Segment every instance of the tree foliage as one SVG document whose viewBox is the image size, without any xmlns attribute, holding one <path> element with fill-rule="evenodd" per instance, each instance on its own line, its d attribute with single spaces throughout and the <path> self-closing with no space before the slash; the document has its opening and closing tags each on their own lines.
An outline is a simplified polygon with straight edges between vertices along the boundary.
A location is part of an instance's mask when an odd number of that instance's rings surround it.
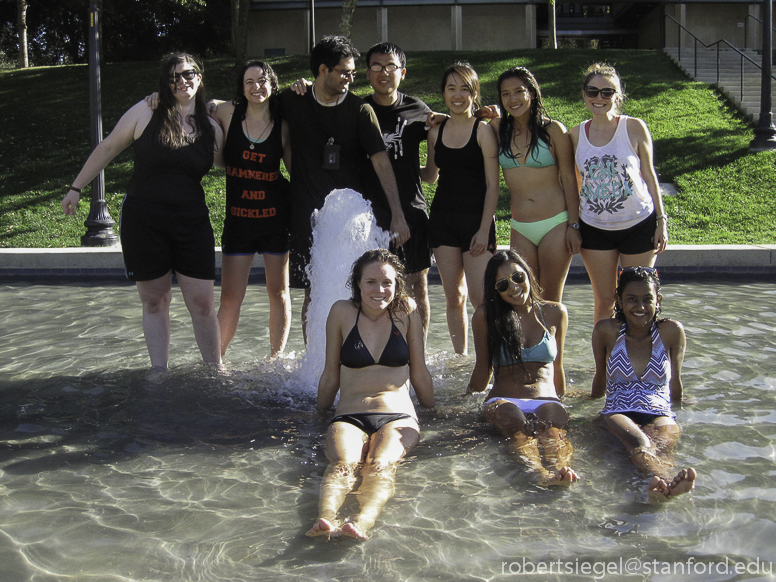
<svg viewBox="0 0 776 582">
<path fill-rule="evenodd" d="M 230 0 L 221 0 L 103 0 L 101 14 L 103 58 L 109 61 L 145 60 L 158 58 L 167 52 L 179 50 L 194 53 L 201 56 L 213 56 L 227 53 L 230 49 Z M 44 65 L 87 62 L 87 52 L 90 0 L 30 0 L 27 15 L 27 33 L 30 65 Z M 0 0 L 0 51 L 6 55 L 17 55 L 19 50 L 17 0 Z"/>
</svg>

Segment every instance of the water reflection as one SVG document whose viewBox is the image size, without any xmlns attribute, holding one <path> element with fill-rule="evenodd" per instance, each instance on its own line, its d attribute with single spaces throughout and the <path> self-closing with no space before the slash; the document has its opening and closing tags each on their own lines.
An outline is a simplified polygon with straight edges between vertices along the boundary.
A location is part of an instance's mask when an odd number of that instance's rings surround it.
<svg viewBox="0 0 776 582">
<path fill-rule="evenodd" d="M 775 413 L 776 286 L 768 284 L 738 285 L 697 283 L 665 285 L 665 314 L 685 323 L 689 340 L 683 382 L 692 404 L 677 412 L 684 433 L 676 454 L 679 462 L 696 466 L 700 474 L 695 493 L 659 507 L 644 504 L 644 483 L 619 446 L 592 421 L 603 402 L 585 399 L 594 368 L 589 345 L 592 297 L 588 285 L 570 285 L 565 293 L 571 321 L 566 356 L 576 462 L 583 481 L 568 491 L 547 491 L 533 486 L 477 412 L 478 397 L 462 395 L 474 357 L 452 357 L 444 316 L 438 308 L 431 317 L 429 364 L 437 386 L 439 406 L 435 412 L 420 412 L 423 436 L 398 476 L 396 499 L 387 505 L 368 544 L 336 539 L 328 543 L 302 536 L 316 515 L 319 485 L 325 465 L 321 438 L 328 419 L 313 412 L 313 395 L 286 386 L 303 348 L 298 326 L 292 330 L 287 356 L 269 364 L 262 359 L 268 347 L 264 289 L 250 289 L 240 329 L 228 355 L 230 374 L 219 377 L 201 366 L 182 300 L 175 300 L 172 311 L 171 374 L 151 381 L 144 371 L 147 361 L 134 287 L 6 286 L 0 289 L 2 336 L 0 344 L 0 555 L 3 582 L 81 580 L 237 581 L 274 580 L 507 580 L 543 561 L 557 565 L 540 580 L 581 580 L 594 578 L 593 563 L 606 563 L 616 570 L 606 580 L 625 579 L 624 563 L 640 563 L 637 580 L 775 580 L 770 562 L 776 561 Z M 432 305 L 443 305 L 441 287 L 433 286 Z M 750 572 L 734 573 L 735 564 L 751 565 Z M 294 295 L 295 323 L 302 296 Z"/>
</svg>

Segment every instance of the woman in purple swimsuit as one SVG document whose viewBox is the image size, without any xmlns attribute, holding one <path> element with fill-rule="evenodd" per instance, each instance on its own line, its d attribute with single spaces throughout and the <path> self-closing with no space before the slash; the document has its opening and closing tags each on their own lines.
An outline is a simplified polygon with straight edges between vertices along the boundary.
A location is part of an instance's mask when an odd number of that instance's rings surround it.
<svg viewBox="0 0 776 582">
<path fill-rule="evenodd" d="M 602 412 L 605 427 L 624 444 L 634 464 L 650 477 L 647 492 L 652 501 L 664 501 L 693 489 L 697 472 L 692 468 L 682 469 L 672 480 L 673 450 L 679 440 L 681 432 L 671 408 L 672 403 L 681 404 L 683 392 L 681 370 L 686 342 L 683 326 L 677 320 L 659 319 L 661 298 L 659 280 L 655 268 L 638 266 L 624 268 L 619 276 L 615 297 L 615 318 L 599 321 L 595 326 L 592 340 L 596 366 L 591 395 L 596 398 L 606 395 L 606 403 Z"/>
<path fill-rule="evenodd" d="M 326 325 L 326 364 L 318 386 L 318 409 L 324 411 L 333 405 L 338 391 L 340 395 L 335 417 L 327 430 L 325 449 L 329 463 L 322 484 L 318 518 L 307 536 L 342 535 L 364 540 L 384 505 L 394 492 L 396 470 L 400 461 L 419 438 L 419 426 L 410 393 L 410 382 L 421 406 L 434 407 L 433 381 L 425 363 L 423 323 L 413 302 L 406 294 L 400 260 L 386 249 L 367 251 L 355 262 L 349 284 L 352 291 L 351 299 L 338 301 L 332 306 Z M 360 473 L 362 480 L 358 493 L 360 512 L 353 518 L 342 522 L 337 516 L 346 496 L 353 488 Z"/>
<path fill-rule="evenodd" d="M 484 303 L 475 312 L 472 323 L 476 355 L 476 363 L 467 389 L 468 393 L 485 391 L 493 374 L 494 382 L 485 404 L 484 415 L 509 441 L 510 452 L 519 460 L 525 463 L 539 486 L 568 485 L 578 480 L 578 476 L 569 466 L 573 453 L 572 445 L 566 437 L 568 426 L 568 414 L 559 399 L 565 392 L 565 377 L 563 367 L 563 353 L 568 318 L 566 308 L 561 303 L 543 301 L 535 277 L 523 258 L 513 250 L 497 252 L 488 262 L 484 282 Z"/>
</svg>

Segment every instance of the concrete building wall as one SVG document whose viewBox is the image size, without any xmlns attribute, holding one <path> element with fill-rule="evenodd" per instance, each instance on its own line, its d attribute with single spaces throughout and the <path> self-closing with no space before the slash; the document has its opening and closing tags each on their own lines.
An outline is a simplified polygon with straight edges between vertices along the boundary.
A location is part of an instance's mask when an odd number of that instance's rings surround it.
<svg viewBox="0 0 776 582">
<path fill-rule="evenodd" d="M 463 50 L 470 50 L 514 49 L 535 48 L 535 34 L 533 42 L 527 33 L 526 22 L 526 4 L 515 4 L 511 5 L 462 5 L 463 33 Z"/>
<path fill-rule="evenodd" d="M 750 8 L 745 4 L 687 4 L 687 28 L 705 43 L 709 44 L 723 38 L 735 46 L 743 47 L 745 43 L 744 22 Z"/>
<path fill-rule="evenodd" d="M 661 32 L 662 28 L 661 17 L 661 10 L 659 6 L 652 10 L 640 20 L 638 28 L 638 49 L 661 49 L 662 45 Z"/>
<path fill-rule="evenodd" d="M 453 40 L 451 26 L 451 11 L 449 6 L 419 6 L 402 6 L 387 9 L 388 37 L 387 41 L 395 43 L 407 51 L 453 50 Z"/>
</svg>

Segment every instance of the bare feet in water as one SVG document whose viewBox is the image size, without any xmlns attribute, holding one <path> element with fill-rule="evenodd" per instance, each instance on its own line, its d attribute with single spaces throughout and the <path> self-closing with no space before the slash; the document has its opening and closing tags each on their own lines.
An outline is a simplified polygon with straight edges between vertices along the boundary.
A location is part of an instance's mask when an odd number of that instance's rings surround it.
<svg viewBox="0 0 776 582">
<path fill-rule="evenodd" d="M 554 471 L 545 471 L 537 477 L 537 484 L 544 487 L 561 486 L 568 486 L 579 480 L 579 476 L 569 467 L 564 467 Z"/>
<path fill-rule="evenodd" d="M 327 536 L 327 538 L 338 532 L 331 522 L 323 518 L 319 518 L 312 528 L 305 534 L 310 537 L 314 537 L 323 535 Z"/>
<path fill-rule="evenodd" d="M 348 522 L 343 525 L 340 531 L 343 536 L 351 537 L 361 541 L 365 541 L 369 539 L 367 535 L 360 530 L 356 524 L 352 522 Z"/>
<path fill-rule="evenodd" d="M 695 481 L 697 474 L 694 468 L 690 468 L 681 470 L 670 483 L 657 476 L 653 476 L 648 486 L 648 495 L 651 502 L 664 502 L 672 499 L 678 495 L 691 491 L 694 487 Z"/>
</svg>

